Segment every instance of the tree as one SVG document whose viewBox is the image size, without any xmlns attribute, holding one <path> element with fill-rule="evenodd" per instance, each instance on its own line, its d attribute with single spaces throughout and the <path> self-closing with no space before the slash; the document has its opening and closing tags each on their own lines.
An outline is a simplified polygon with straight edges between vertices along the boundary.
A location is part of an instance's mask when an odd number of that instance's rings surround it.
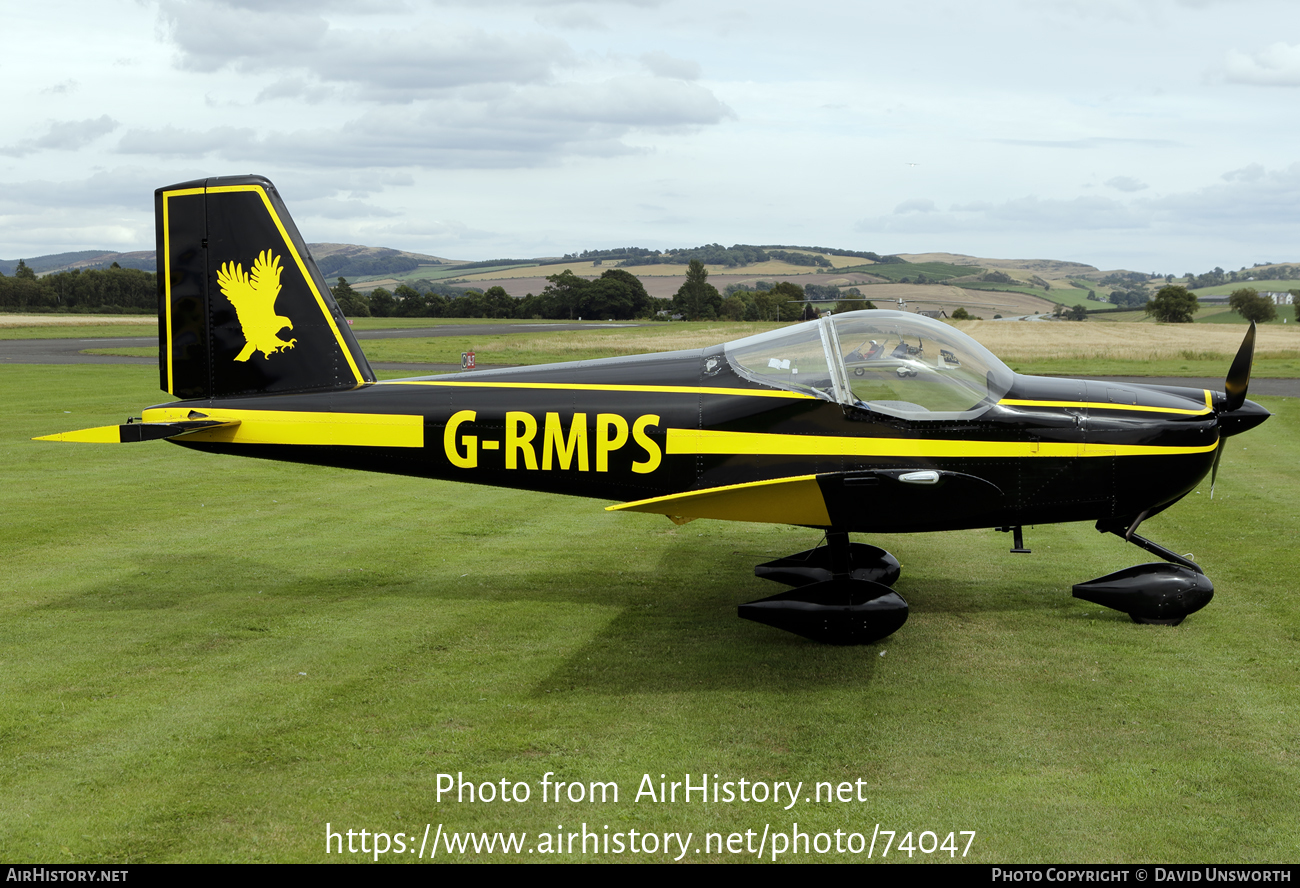
<svg viewBox="0 0 1300 888">
<path fill-rule="evenodd" d="M 836 303 L 834 310 L 836 314 L 854 311 L 871 310 L 876 308 L 874 304 L 869 300 L 863 300 L 859 299 L 843 299 Z"/>
<path fill-rule="evenodd" d="M 727 297 L 722 304 L 720 311 L 720 315 L 728 320 L 735 321 L 740 321 L 744 319 L 746 303 L 737 293 Z"/>
<path fill-rule="evenodd" d="M 1272 299 L 1262 296 L 1253 288 L 1243 288 L 1233 292 L 1230 296 L 1228 302 L 1230 309 L 1249 321 L 1260 323 L 1275 319 L 1277 315 L 1276 308 Z"/>
<path fill-rule="evenodd" d="M 590 282 L 576 275 L 569 268 L 558 274 L 547 277 L 548 284 L 538 298 L 542 309 L 540 313 L 545 317 L 574 319 L 582 317 L 583 298 Z"/>
<path fill-rule="evenodd" d="M 620 268 L 604 270 L 599 280 L 604 283 L 605 290 L 616 289 L 622 292 L 627 305 L 618 314 L 612 315 L 618 319 L 629 319 L 647 316 L 651 314 L 657 300 L 653 300 L 638 277 Z"/>
<path fill-rule="evenodd" d="M 715 319 L 722 305 L 723 300 L 717 289 L 707 282 L 708 272 L 699 260 L 691 259 L 688 269 L 686 280 L 673 298 L 673 308 L 688 320 Z"/>
<path fill-rule="evenodd" d="M 335 300 L 343 314 L 347 317 L 370 317 L 370 312 L 367 299 L 352 289 L 344 277 L 339 277 L 337 285 L 332 290 Z"/>
<path fill-rule="evenodd" d="M 1087 319 L 1087 310 L 1082 304 L 1077 304 L 1066 313 L 1070 320 L 1079 321 L 1083 321 Z"/>
<path fill-rule="evenodd" d="M 27 266 L 24 260 L 20 258 L 14 273 L 16 279 L 23 280 L 36 280 L 36 274 L 31 268 Z"/>
<path fill-rule="evenodd" d="M 755 292 L 754 299 L 762 319 L 772 321 L 792 321 L 798 316 L 800 308 L 789 303 L 803 301 L 805 290 L 796 284 L 787 281 L 783 281 L 775 285 Z"/>
<path fill-rule="evenodd" d="M 395 298 L 386 288 L 378 287 L 370 293 L 370 309 L 373 316 L 382 317 L 389 317 L 395 314 L 397 305 Z"/>
<path fill-rule="evenodd" d="M 950 316 L 952 320 L 972 320 L 972 315 L 963 307 L 957 307 Z"/>
<path fill-rule="evenodd" d="M 1176 285 L 1167 285 L 1159 290 L 1154 298 L 1145 305 L 1146 314 L 1154 315 L 1158 321 L 1166 323 L 1189 323 L 1193 320 L 1192 316 L 1199 308 L 1197 298 L 1184 287 Z"/>
</svg>

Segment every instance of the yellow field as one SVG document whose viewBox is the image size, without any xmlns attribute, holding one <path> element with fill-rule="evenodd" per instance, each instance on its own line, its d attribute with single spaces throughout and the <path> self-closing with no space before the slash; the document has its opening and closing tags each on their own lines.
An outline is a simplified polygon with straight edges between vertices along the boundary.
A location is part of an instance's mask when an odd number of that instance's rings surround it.
<svg viewBox="0 0 1300 888">
<path fill-rule="evenodd" d="M 478 274 L 468 273 L 458 278 L 467 282 L 484 283 L 494 280 L 555 275 L 567 270 L 584 277 L 597 277 L 605 271 L 619 266 L 613 262 L 597 266 L 592 261 L 575 261 L 536 266 L 527 266 L 486 272 Z M 742 274 L 757 278 L 831 273 L 833 269 L 811 266 L 801 266 L 782 261 L 773 260 L 735 268 L 719 265 L 705 265 L 710 275 L 729 275 Z M 639 277 L 684 277 L 686 265 L 652 264 L 653 265 L 629 266 L 623 269 Z M 835 268 L 850 265 L 868 264 L 866 260 L 855 259 L 851 257 L 830 257 Z"/>
<path fill-rule="evenodd" d="M 1056 304 L 1033 295 L 1010 291 L 967 290 L 958 286 L 902 284 L 881 284 L 859 285 L 864 297 L 873 301 L 877 308 L 884 309 L 896 308 L 896 299 L 903 298 L 909 311 L 942 309 L 951 314 L 956 307 L 964 307 L 972 314 L 989 319 L 995 314 L 1009 316 L 1051 312 Z"/>
<path fill-rule="evenodd" d="M 156 325 L 156 317 L 148 315 L 117 315 L 105 316 L 99 315 L 52 314 L 18 315 L 0 314 L 0 327 L 74 326 Z"/>
<path fill-rule="evenodd" d="M 1137 361 L 1186 357 L 1233 356 L 1238 349 L 1246 330 L 1241 326 L 1140 324 L 1101 324 L 1046 321 L 1012 322 L 977 321 L 960 323 L 958 328 L 975 338 L 1005 361 L 1032 361 L 1038 359 L 1104 359 Z M 1256 357 L 1294 357 L 1300 354 L 1300 325 L 1283 327 L 1258 327 Z"/>
<path fill-rule="evenodd" d="M 493 362 L 516 363 L 509 358 L 514 353 L 522 355 L 540 350 L 555 356 L 548 360 L 576 360 L 588 358 L 594 353 L 611 356 L 625 356 L 688 349 L 699 349 L 750 336 L 785 325 L 773 323 L 665 323 L 647 327 L 596 333 L 591 331 L 533 332 L 495 337 L 492 346 Z M 472 328 L 467 327 L 466 334 L 473 335 Z M 530 359 L 518 363 L 533 363 Z"/>
</svg>

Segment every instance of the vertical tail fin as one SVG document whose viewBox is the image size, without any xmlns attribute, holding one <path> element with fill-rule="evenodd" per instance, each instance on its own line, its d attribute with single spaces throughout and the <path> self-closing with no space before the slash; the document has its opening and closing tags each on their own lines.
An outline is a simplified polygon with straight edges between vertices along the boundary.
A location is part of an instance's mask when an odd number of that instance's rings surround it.
<svg viewBox="0 0 1300 888">
<path fill-rule="evenodd" d="M 344 389 L 375 381 L 374 375 L 273 185 L 263 177 L 243 176 L 198 180 L 158 189 L 155 194 L 159 295 L 159 364 L 161 389 L 180 398 L 216 398 L 260 393 Z"/>
</svg>

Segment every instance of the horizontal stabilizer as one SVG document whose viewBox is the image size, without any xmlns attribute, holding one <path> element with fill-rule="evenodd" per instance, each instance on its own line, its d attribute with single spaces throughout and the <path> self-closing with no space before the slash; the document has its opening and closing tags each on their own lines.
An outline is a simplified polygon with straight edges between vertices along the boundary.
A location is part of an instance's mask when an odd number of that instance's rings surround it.
<svg viewBox="0 0 1300 888">
<path fill-rule="evenodd" d="M 624 510 L 654 513 L 683 518 L 705 518 L 824 527 L 831 524 L 825 501 L 815 475 L 807 475 L 718 487 L 637 501 L 607 507 L 608 511 Z"/>
<path fill-rule="evenodd" d="M 135 422 L 114 426 L 98 427 L 38 437 L 32 440 L 83 443 L 132 443 L 144 441 L 173 438 L 217 427 L 230 427 L 239 425 L 239 420 L 222 421 L 218 420 L 194 420 L 171 422 Z"/>
</svg>

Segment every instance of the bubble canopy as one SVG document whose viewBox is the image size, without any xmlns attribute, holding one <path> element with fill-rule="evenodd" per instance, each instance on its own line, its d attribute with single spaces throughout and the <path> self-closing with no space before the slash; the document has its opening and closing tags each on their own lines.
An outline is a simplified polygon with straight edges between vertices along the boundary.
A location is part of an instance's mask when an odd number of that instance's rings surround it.
<svg viewBox="0 0 1300 888">
<path fill-rule="evenodd" d="M 999 400 L 1010 388 L 1015 375 L 1001 360 L 966 334 L 935 319 L 906 312 L 878 310 L 853 312 L 830 316 L 727 343 L 725 354 L 736 373 L 760 384 L 808 393 L 820 398 L 910 419 L 967 418 Z"/>
</svg>

